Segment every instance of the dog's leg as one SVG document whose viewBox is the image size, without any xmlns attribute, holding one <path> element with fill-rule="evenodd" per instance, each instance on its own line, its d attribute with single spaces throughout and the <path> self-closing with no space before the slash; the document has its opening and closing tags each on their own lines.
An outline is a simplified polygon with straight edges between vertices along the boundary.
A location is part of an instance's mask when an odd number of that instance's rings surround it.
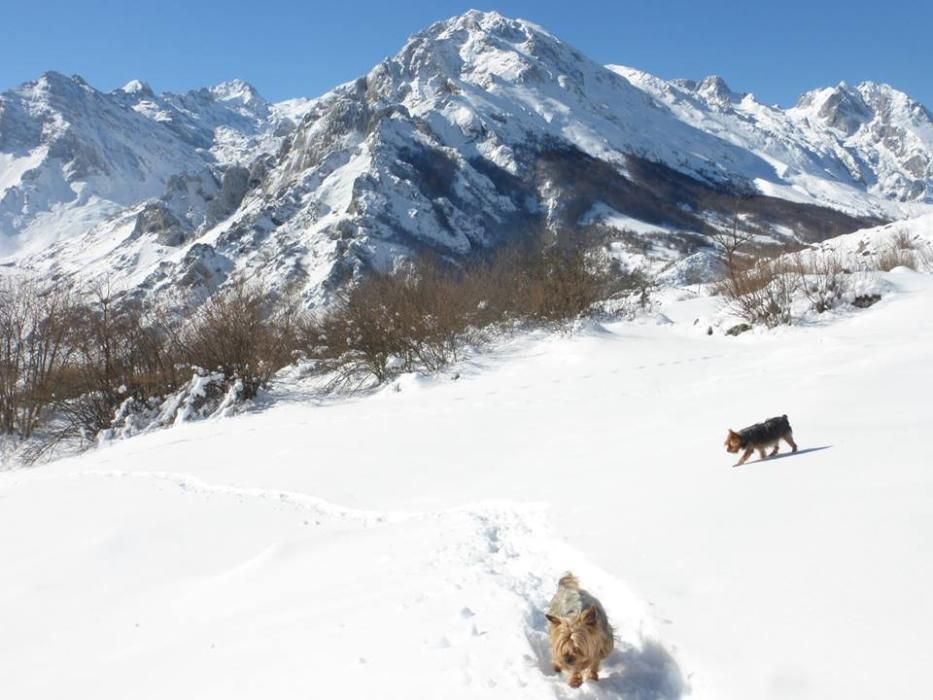
<svg viewBox="0 0 933 700">
<path fill-rule="evenodd" d="M 745 451 L 735 466 L 739 466 L 745 463 L 745 462 L 751 455 L 754 451 L 754 447 L 748 447 Z"/>
<path fill-rule="evenodd" d="M 792 434 L 788 433 L 783 439 L 789 444 L 792 449 L 792 452 L 797 452 L 798 448 L 797 445 L 793 439 Z"/>
<path fill-rule="evenodd" d="M 573 688 L 577 688 L 581 686 L 583 681 L 581 674 L 578 672 L 574 672 L 571 676 L 569 680 L 569 685 Z"/>
<path fill-rule="evenodd" d="M 758 451 L 760 459 L 762 460 L 766 459 L 766 454 L 764 449 L 762 448 L 758 448 Z"/>
<path fill-rule="evenodd" d="M 773 448 L 769 456 L 770 457 L 772 457 L 779 453 L 779 443 L 776 443 Z"/>
<path fill-rule="evenodd" d="M 599 681 L 599 672 L 598 674 L 599 666 L 599 661 L 595 664 L 587 669 L 586 677 L 588 680 Z"/>
<path fill-rule="evenodd" d="M 555 663 L 553 663 L 553 669 L 555 673 L 559 674 L 562 672 L 562 668 L 559 664 Z"/>
</svg>

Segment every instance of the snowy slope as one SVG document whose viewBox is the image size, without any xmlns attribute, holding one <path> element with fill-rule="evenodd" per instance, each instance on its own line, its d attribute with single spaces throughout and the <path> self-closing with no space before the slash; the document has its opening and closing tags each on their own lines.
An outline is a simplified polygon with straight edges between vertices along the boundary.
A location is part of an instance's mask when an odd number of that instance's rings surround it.
<svg viewBox="0 0 933 700">
<path fill-rule="evenodd" d="M 665 265 L 673 257 L 708 253 L 708 235 L 729 222 L 740 206 L 744 224 L 765 242 L 810 242 L 930 210 L 932 140 L 927 110 L 890 87 L 870 84 L 810 92 L 795 109 L 781 110 L 731 92 L 720 79 L 667 82 L 632 69 L 600 66 L 536 24 L 472 10 L 417 33 L 399 51 L 359 78 L 318 98 L 272 105 L 240 81 L 178 95 L 158 95 L 138 80 L 106 96 L 81 86 L 80 90 L 106 105 L 118 129 L 143 127 L 181 151 L 183 164 L 169 159 L 144 187 L 115 202 L 101 194 L 86 206 L 73 192 L 98 192 L 44 153 L 43 123 L 30 115 L 45 104 L 29 85 L 6 94 L 0 108 L 0 206 L 17 233 L 14 251 L 41 251 L 15 260 L 18 267 L 40 275 L 108 276 L 112 284 L 142 296 L 204 297 L 236 272 L 265 280 L 275 289 L 302 290 L 307 304 L 324 304 L 335 291 L 367 269 L 390 270 L 401 257 L 428 249 L 456 261 L 541 230 L 607 234 L 634 259 Z M 99 111 L 74 111 L 87 119 L 66 119 L 53 110 L 47 121 L 63 120 L 98 145 Z M 21 214 L 24 192 L 46 203 Z M 65 182 L 53 193 L 41 183 L 53 176 Z M 154 157 L 148 148 L 133 157 L 147 162 Z M 11 137 L 29 147 L 6 148 Z"/>
<path fill-rule="evenodd" d="M 828 240 L 803 253 L 805 256 L 829 254 L 833 255 L 851 270 L 876 269 L 879 257 L 892 250 L 902 250 L 914 269 L 921 272 L 933 273 L 933 215 L 928 215 L 861 230 Z"/>
<path fill-rule="evenodd" d="M 237 81 L 179 95 L 168 93 L 157 95 L 145 84 L 136 80 L 111 93 L 99 92 L 80 78 L 48 72 L 35 81 L 0 94 L 0 257 L 7 258 L 44 251 L 49 245 L 78 236 L 140 207 L 147 200 L 170 195 L 186 180 L 197 182 L 209 199 L 214 196 L 227 166 L 248 165 L 258 157 L 275 151 L 310 101 L 298 100 L 276 105 L 265 102 L 248 83 Z"/>
<path fill-rule="evenodd" d="M 680 698 L 725 699 L 928 698 L 933 690 L 926 666 L 931 608 L 933 512 L 930 441 L 933 333 L 933 278 L 901 269 L 881 276 L 894 291 L 868 310 L 831 315 L 807 326 L 727 339 L 693 320 L 716 315 L 715 300 L 689 297 L 661 309 L 672 324 L 619 323 L 573 335 L 520 337 L 440 378 L 405 377 L 377 395 L 347 401 L 306 402 L 291 383 L 278 388 L 279 404 L 262 412 L 161 431 L 37 469 L 0 474 L 0 620 L 0 688 L 15 698 L 314 697 L 389 698 Z M 569 567 L 603 600 L 620 639 L 601 681 L 573 692 L 548 670 L 542 613 L 558 575 Z M 735 469 L 721 445 L 726 429 L 787 412 L 801 450 L 797 455 Z M 915 232 L 932 235 L 921 220 Z"/>
<path fill-rule="evenodd" d="M 771 163 L 780 175 L 781 182 L 757 182 L 766 192 L 790 199 L 810 197 L 839 208 L 857 208 L 864 205 L 865 193 L 902 202 L 901 213 L 920 212 L 923 207 L 911 207 L 910 202 L 930 202 L 933 195 L 933 116 L 921 105 L 889 85 L 865 82 L 854 88 L 842 83 L 835 87 L 810 91 L 802 96 L 797 105 L 789 109 L 761 104 L 753 94 L 734 93 L 720 76 L 710 76 L 698 82 L 690 80 L 667 81 L 636 69 L 614 65 L 608 67 L 669 109 L 678 118 L 753 153 Z"/>
</svg>

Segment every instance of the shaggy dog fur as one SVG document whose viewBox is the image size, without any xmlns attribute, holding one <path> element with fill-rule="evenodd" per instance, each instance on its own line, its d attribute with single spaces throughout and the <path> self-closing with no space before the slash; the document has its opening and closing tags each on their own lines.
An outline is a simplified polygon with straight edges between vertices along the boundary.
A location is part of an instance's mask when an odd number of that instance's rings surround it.
<svg viewBox="0 0 933 700">
<path fill-rule="evenodd" d="M 565 670 L 570 674 L 569 685 L 575 688 L 581 685 L 584 677 L 596 681 L 600 664 L 614 649 L 613 631 L 604 609 L 598 600 L 580 586 L 575 576 L 568 572 L 559 580 L 557 592 L 551 601 L 546 617 L 549 623 L 549 640 L 554 669 L 559 673 Z"/>
<path fill-rule="evenodd" d="M 728 453 L 737 453 L 741 450 L 745 451 L 735 466 L 742 465 L 756 449 L 762 460 L 766 458 L 765 449 L 773 448 L 769 456 L 773 456 L 778 453 L 780 440 L 786 441 L 792 449 L 793 453 L 797 451 L 797 446 L 793 439 L 792 430 L 786 415 L 771 418 L 738 431 L 729 430 L 724 444 Z"/>
</svg>

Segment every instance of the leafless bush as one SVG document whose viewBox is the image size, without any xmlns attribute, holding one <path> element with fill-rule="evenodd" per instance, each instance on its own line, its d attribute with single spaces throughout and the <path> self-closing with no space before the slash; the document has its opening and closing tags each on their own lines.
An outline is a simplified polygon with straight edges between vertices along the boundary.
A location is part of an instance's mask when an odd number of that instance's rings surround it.
<svg viewBox="0 0 933 700">
<path fill-rule="evenodd" d="M 812 254 L 806 257 L 796 252 L 790 262 L 798 277 L 799 287 L 816 313 L 823 313 L 842 302 L 849 287 L 849 274 L 836 253 L 826 251 Z"/>
<path fill-rule="evenodd" d="M 727 269 L 726 275 L 715 287 L 716 292 L 724 297 L 730 309 L 741 319 L 752 324 L 763 324 L 770 327 L 791 323 L 791 307 L 793 296 L 799 285 L 799 276 L 793 266 L 781 258 L 759 260 L 748 263 L 738 261 Z"/>
<path fill-rule="evenodd" d="M 211 371 L 221 371 L 230 381 L 239 380 L 243 387 L 242 397 L 246 399 L 253 398 L 261 387 L 268 383 L 273 374 L 292 360 L 292 352 L 297 345 L 298 315 L 294 305 L 274 301 L 260 285 L 236 279 L 232 284 L 220 290 L 199 308 L 193 315 L 173 336 L 173 343 L 179 355 L 187 364 Z"/>
<path fill-rule="evenodd" d="M 914 241 L 911 236 L 908 230 L 900 227 L 894 234 L 891 241 L 891 247 L 900 250 L 913 250 L 915 247 Z"/>
<path fill-rule="evenodd" d="M 68 285 L 44 285 L 32 280 L 4 280 L 0 288 L 0 432 L 30 438 L 38 425 L 44 411 L 56 397 L 56 382 L 70 356 L 69 337 L 73 319 L 74 295 Z"/>
<path fill-rule="evenodd" d="M 874 262 L 876 268 L 882 271 L 887 272 L 897 267 L 905 267 L 916 270 L 917 266 L 917 259 L 914 251 L 910 248 L 903 248 L 893 245 L 883 249 L 875 255 Z"/>
<path fill-rule="evenodd" d="M 885 245 L 872 256 L 867 257 L 872 268 L 887 272 L 897 267 L 905 267 L 917 271 L 928 271 L 933 270 L 933 244 L 927 239 L 912 235 L 906 228 L 897 229 Z"/>
<path fill-rule="evenodd" d="M 727 270 L 736 270 L 748 266 L 747 257 L 747 250 L 754 238 L 753 234 L 739 228 L 739 210 L 737 201 L 731 224 L 728 229 L 717 229 L 710 237 L 719 250 L 722 261 Z"/>
<path fill-rule="evenodd" d="M 487 307 L 487 318 L 492 322 L 507 318 L 520 318 L 547 323 L 558 323 L 573 319 L 590 311 L 595 304 L 617 293 L 634 279 L 617 270 L 612 270 L 608 262 L 599 258 L 594 252 L 578 247 L 551 246 L 546 248 L 518 247 L 507 249 L 498 255 L 490 265 L 469 271 L 468 278 L 473 281 Z"/>
<path fill-rule="evenodd" d="M 110 426 L 117 408 L 128 399 L 144 402 L 151 398 L 167 395 L 178 386 L 178 356 L 166 324 L 135 304 L 117 302 L 107 284 L 100 284 L 90 294 L 90 300 L 74 310 L 75 317 L 70 336 L 72 354 L 59 379 L 58 411 L 70 427 L 70 432 L 91 437 Z"/>
<path fill-rule="evenodd" d="M 363 384 L 367 375 L 372 375 L 378 383 L 388 378 L 391 360 L 405 356 L 408 346 L 406 338 L 412 331 L 405 328 L 411 318 L 410 310 L 404 282 L 391 277 L 374 276 L 364 281 L 340 298 L 335 307 L 320 323 L 316 346 L 326 367 L 336 369 L 341 382 L 349 386 Z"/>
<path fill-rule="evenodd" d="M 622 280 L 647 293 L 648 287 L 628 276 L 612 274 L 607 265 L 596 264 L 583 250 L 510 248 L 488 262 L 460 268 L 429 257 L 420 259 L 394 275 L 372 275 L 346 293 L 325 317 L 309 325 L 303 339 L 307 354 L 318 360 L 321 369 L 333 372 L 339 386 L 356 388 L 372 380 L 380 384 L 395 373 L 419 369 L 434 371 L 456 360 L 463 344 L 485 328 L 506 322 L 528 321 L 553 323 L 569 320 L 585 313 L 619 286 Z"/>
</svg>

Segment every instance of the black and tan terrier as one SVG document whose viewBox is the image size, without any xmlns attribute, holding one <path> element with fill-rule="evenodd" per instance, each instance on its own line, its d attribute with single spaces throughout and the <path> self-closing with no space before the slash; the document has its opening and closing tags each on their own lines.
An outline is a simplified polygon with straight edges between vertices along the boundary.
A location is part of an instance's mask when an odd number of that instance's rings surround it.
<svg viewBox="0 0 933 700">
<path fill-rule="evenodd" d="M 766 458 L 765 449 L 773 448 L 768 456 L 773 456 L 778 453 L 780 440 L 785 440 L 795 453 L 798 449 L 793 439 L 792 430 L 786 415 L 778 417 L 774 417 L 745 428 L 737 432 L 730 429 L 724 444 L 728 453 L 737 453 L 742 449 L 744 452 L 735 466 L 742 465 L 756 449 L 762 460 Z"/>
<path fill-rule="evenodd" d="M 597 681 L 600 663 L 611 653 L 614 647 L 613 631 L 604 609 L 598 600 L 580 586 L 575 576 L 568 572 L 559 580 L 557 592 L 551 601 L 546 617 L 549 623 L 549 640 L 553 666 L 556 672 L 566 671 L 570 674 L 569 685 L 575 688 L 580 686 L 584 678 Z"/>
</svg>

